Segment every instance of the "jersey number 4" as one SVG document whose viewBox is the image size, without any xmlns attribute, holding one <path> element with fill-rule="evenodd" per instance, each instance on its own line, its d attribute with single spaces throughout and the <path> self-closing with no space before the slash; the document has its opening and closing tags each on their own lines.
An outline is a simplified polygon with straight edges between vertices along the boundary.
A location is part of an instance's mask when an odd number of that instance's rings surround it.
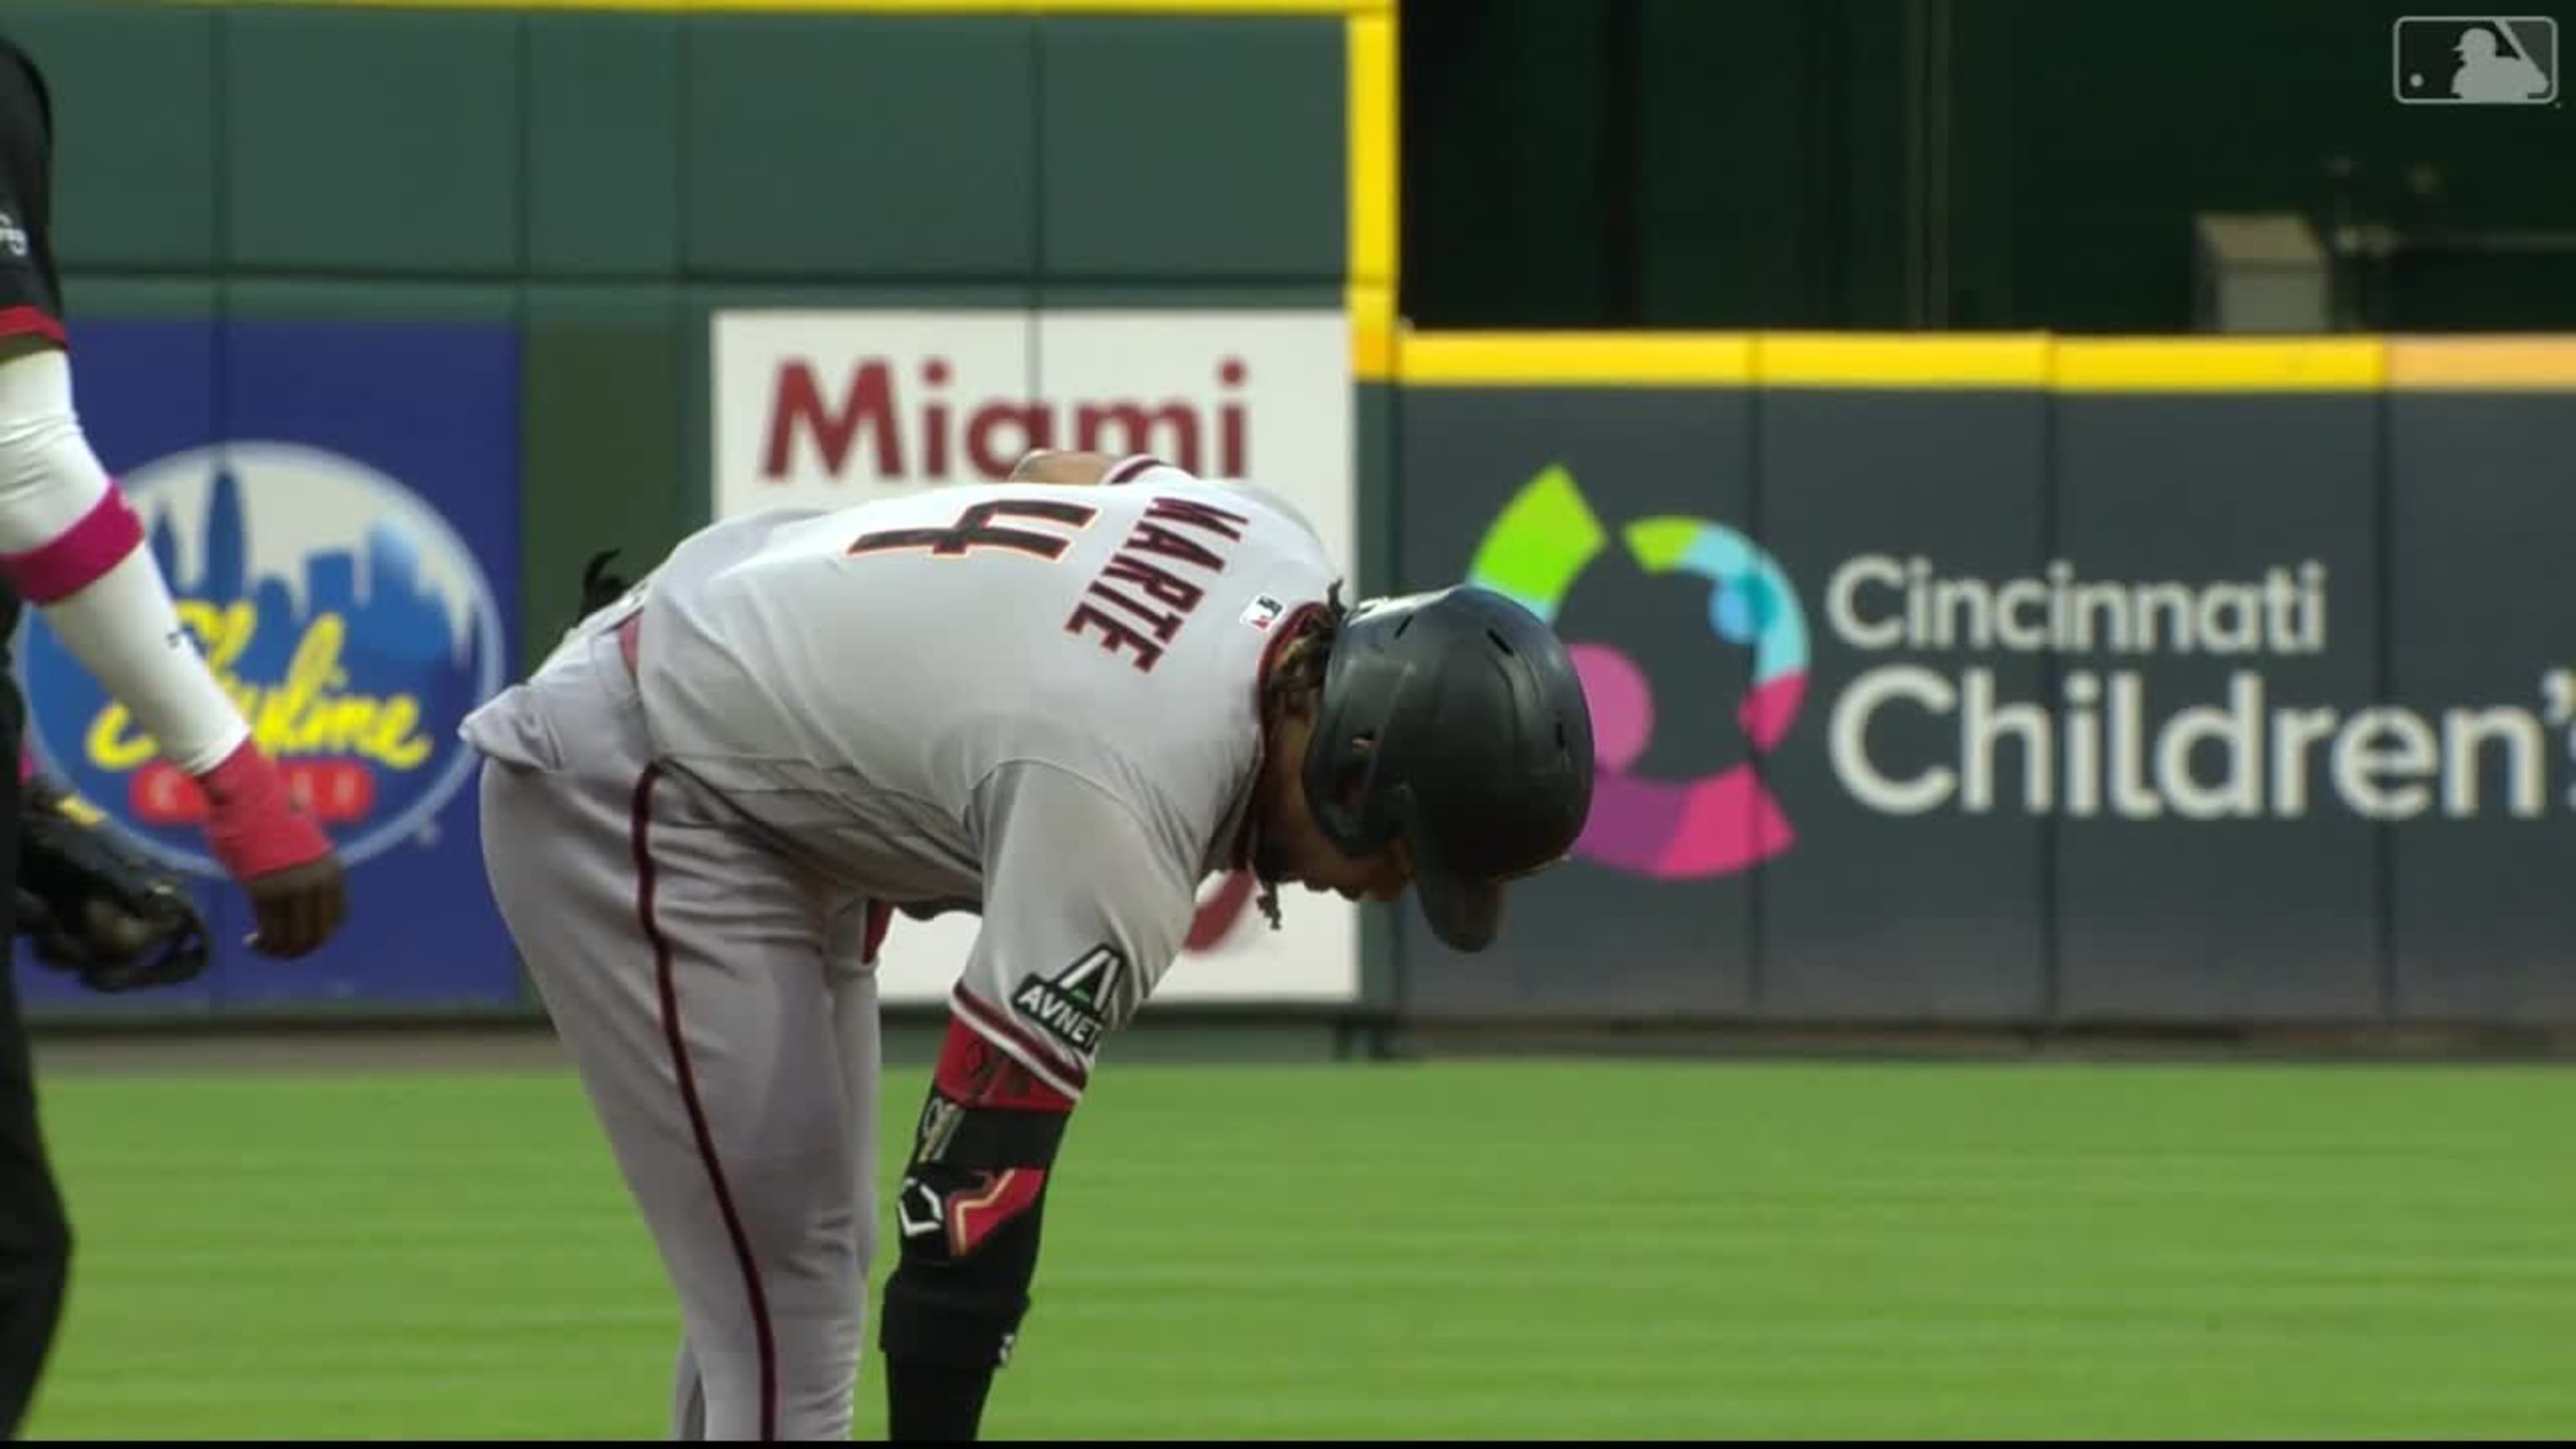
<svg viewBox="0 0 2576 1449">
<path fill-rule="evenodd" d="M 1055 561 L 1071 547 L 1072 540 L 1063 533 L 1004 525 L 1000 519 L 1043 520 L 1077 532 L 1091 525 L 1099 510 L 1080 504 L 1053 500 L 1005 499 L 980 502 L 967 508 L 951 527 L 884 530 L 861 535 L 848 546 L 848 555 L 918 551 L 945 558 L 964 557 L 979 549 L 999 549 Z"/>
</svg>

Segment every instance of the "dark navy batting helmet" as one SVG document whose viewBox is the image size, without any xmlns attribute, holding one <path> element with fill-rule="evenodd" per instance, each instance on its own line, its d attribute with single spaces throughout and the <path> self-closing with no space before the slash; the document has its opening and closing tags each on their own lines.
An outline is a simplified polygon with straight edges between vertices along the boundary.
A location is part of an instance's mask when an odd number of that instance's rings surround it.
<svg viewBox="0 0 2576 1449">
<path fill-rule="evenodd" d="M 1461 585 L 1434 592 L 1362 602 L 1342 620 L 1326 666 L 1315 728 L 1303 765 L 1305 793 L 1318 823 L 1341 850 L 1360 856 L 1403 842 L 1424 916 L 1439 938 L 1457 950 L 1481 951 L 1497 933 L 1506 882 L 1563 860 L 1585 825 L 1593 794 L 1594 746 L 1588 703 L 1563 645 L 1549 626 L 1527 609 L 1490 590 Z"/>
</svg>

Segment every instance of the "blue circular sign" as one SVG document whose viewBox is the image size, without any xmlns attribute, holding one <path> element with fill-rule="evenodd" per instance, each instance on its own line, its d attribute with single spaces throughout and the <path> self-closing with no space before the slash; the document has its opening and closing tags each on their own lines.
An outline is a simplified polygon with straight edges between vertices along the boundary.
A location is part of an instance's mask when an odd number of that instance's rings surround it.
<svg viewBox="0 0 2576 1449">
<path fill-rule="evenodd" d="M 504 642 L 497 598 L 472 551 L 434 508 L 396 479 L 335 452 L 279 442 L 231 442 L 171 455 L 128 472 L 119 481 L 171 586 L 183 621 L 223 686 L 351 866 L 420 838 L 467 781 L 475 761 L 456 731 L 464 714 L 501 688 Z M 101 809 L 146 851 L 175 869 L 220 878 L 203 838 L 204 799 L 193 781 L 159 758 L 152 742 L 31 609 L 19 649 L 29 708 L 29 743 L 41 766 Z"/>
</svg>

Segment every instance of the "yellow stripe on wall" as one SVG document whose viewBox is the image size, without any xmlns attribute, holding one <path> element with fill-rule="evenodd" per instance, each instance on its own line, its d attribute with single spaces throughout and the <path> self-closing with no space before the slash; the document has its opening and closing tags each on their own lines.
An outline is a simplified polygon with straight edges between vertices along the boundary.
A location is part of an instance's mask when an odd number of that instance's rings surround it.
<svg viewBox="0 0 2576 1449">
<path fill-rule="evenodd" d="M 1393 356 L 1396 378 L 1415 386 L 1613 387 L 1624 386 L 1753 386 L 1773 388 L 1983 388 L 2088 393 L 2364 392 L 2385 389 L 2576 389 L 2576 337 L 2391 338 L 2349 335 L 2276 337 L 2065 337 L 2046 334 L 1628 333 L 1410 332 L 1397 325 Z"/>
<path fill-rule="evenodd" d="M 1955 334 L 1779 333 L 1755 335 L 1755 379 L 1766 387 L 1822 387 L 2041 388 L 2049 383 L 2053 341 L 2046 334 Z"/>
<path fill-rule="evenodd" d="M 2385 345 L 2378 338 L 2059 338 L 2051 377 L 2057 390 L 2133 392 L 2373 390 L 2386 381 Z"/>
<path fill-rule="evenodd" d="M 1748 383 L 1753 379 L 1754 343 L 1749 334 L 1558 333 L 1554 334 L 1476 333 L 1400 333 L 1398 365 L 1403 382 L 1428 385 L 1627 386 Z"/>
<path fill-rule="evenodd" d="M 1397 367 L 1397 345 L 1392 288 L 1384 285 L 1356 284 L 1348 289 L 1346 304 L 1351 340 L 1351 363 L 1354 379 L 1361 382 L 1386 382 L 1395 378 Z"/>
<path fill-rule="evenodd" d="M 2526 336 L 2395 337 L 2387 341 L 2389 383 L 2394 388 L 2427 390 L 2576 390 L 2576 338 Z"/>
<path fill-rule="evenodd" d="M 1352 283 L 1393 286 L 1397 267 L 1399 131 L 1396 20 L 1391 14 L 1356 16 L 1346 23 L 1348 278 Z"/>
<path fill-rule="evenodd" d="M 568 11 L 664 13 L 818 13 L 967 15 L 1155 15 L 1203 17 L 1302 15 L 1327 16 L 1382 16 L 1388 14 L 1393 0 L 162 0 L 192 6 L 353 9 Z"/>
</svg>

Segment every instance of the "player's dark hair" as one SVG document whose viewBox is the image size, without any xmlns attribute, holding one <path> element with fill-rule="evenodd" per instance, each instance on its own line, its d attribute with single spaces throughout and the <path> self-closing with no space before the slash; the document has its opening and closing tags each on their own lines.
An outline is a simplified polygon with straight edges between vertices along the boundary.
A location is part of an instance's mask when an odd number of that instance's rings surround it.
<svg viewBox="0 0 2576 1449">
<path fill-rule="evenodd" d="M 1299 612 L 1291 626 L 1291 633 L 1279 644 L 1264 679 L 1261 714 L 1265 732 L 1280 719 L 1315 713 L 1335 641 L 1347 612 L 1338 581 L 1329 589 L 1324 606 Z M 1275 931 L 1282 926 L 1276 881 L 1261 866 L 1256 850 L 1253 870 L 1259 887 L 1254 902 Z"/>
<path fill-rule="evenodd" d="M 1264 681 L 1263 715 L 1266 723 L 1283 711 L 1304 712 L 1321 692 L 1334 641 L 1346 612 L 1338 583 L 1331 587 L 1323 607 L 1303 611 L 1295 617 L 1290 636 L 1279 644 Z"/>
<path fill-rule="evenodd" d="M 592 555 L 581 576 L 581 588 L 578 600 L 576 622 L 615 602 L 627 593 L 632 586 L 631 580 L 609 570 L 608 566 L 622 551 L 612 548 Z"/>
</svg>

